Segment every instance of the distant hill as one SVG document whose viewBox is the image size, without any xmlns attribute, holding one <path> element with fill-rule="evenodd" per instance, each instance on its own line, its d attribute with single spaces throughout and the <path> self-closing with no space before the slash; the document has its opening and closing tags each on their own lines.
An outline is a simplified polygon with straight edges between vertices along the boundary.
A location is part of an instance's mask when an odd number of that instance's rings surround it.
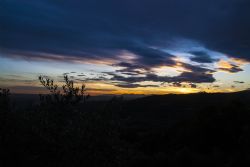
<svg viewBox="0 0 250 167">
<path fill-rule="evenodd" d="M 142 98 L 140 98 L 130 101 L 130 105 L 136 106 L 137 108 L 146 109 L 168 109 L 164 107 L 177 108 L 196 107 L 194 108 L 216 105 L 222 105 L 230 101 L 233 102 L 238 102 L 243 104 L 250 105 L 250 93 L 249 89 L 244 91 L 237 92 L 231 93 L 204 93 L 182 94 L 177 94 L 157 95 L 149 96 Z"/>
<path fill-rule="evenodd" d="M 160 128 L 170 127 L 175 125 L 186 120 L 192 120 L 196 113 L 202 111 L 207 111 L 211 112 L 218 108 L 228 107 L 230 105 L 242 106 L 246 106 L 250 109 L 250 91 L 241 91 L 243 92 L 227 93 L 202 93 L 175 95 L 177 94 L 159 95 L 155 95 L 128 101 L 125 106 L 125 110 L 132 120 L 133 118 L 137 124 L 137 127 L 144 129 L 155 127 L 159 129 Z"/>
<path fill-rule="evenodd" d="M 153 109 L 154 111 L 159 110 L 163 110 L 171 108 L 195 108 L 214 105 L 223 105 L 223 103 L 227 103 L 229 101 L 239 101 L 245 104 L 249 104 L 250 98 L 250 89 L 245 91 L 230 93 L 204 93 L 182 94 L 177 94 L 155 95 L 148 96 L 144 95 L 137 95 L 131 94 L 117 95 L 113 95 L 109 94 L 105 95 L 91 96 L 90 101 L 108 101 L 115 97 L 122 97 L 126 102 L 128 99 L 128 106 L 132 106 L 132 110 L 140 111 L 151 110 Z M 21 104 L 37 104 L 39 101 L 39 95 L 35 94 L 11 94 L 11 98 L 12 102 L 18 105 Z"/>
<path fill-rule="evenodd" d="M 37 94 L 11 94 L 11 98 L 12 102 L 18 105 L 24 105 L 37 104 L 39 101 L 39 95 Z M 124 101 L 125 100 L 133 100 L 138 98 L 147 97 L 144 95 L 136 95 L 132 94 L 116 95 L 106 94 L 108 95 L 104 95 L 92 96 L 87 100 L 90 101 L 108 101 L 115 97 L 122 97 Z"/>
</svg>

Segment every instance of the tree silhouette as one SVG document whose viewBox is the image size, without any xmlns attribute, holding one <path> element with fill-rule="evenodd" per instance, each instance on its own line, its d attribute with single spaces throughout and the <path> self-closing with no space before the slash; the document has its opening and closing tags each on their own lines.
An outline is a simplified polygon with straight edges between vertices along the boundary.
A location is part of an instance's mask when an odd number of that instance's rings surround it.
<svg viewBox="0 0 250 167">
<path fill-rule="evenodd" d="M 53 103 L 72 104 L 76 104 L 80 102 L 86 102 L 86 100 L 91 96 L 88 94 L 86 94 L 86 91 L 85 84 L 82 84 L 81 87 L 75 87 L 73 81 L 69 79 L 67 75 L 64 76 L 64 85 L 63 85 L 61 90 L 58 89 L 59 86 L 56 84 L 54 84 L 54 80 L 47 77 L 40 75 L 38 79 L 43 86 L 50 91 L 50 94 L 48 95 L 39 95 L 40 97 L 40 101 L 43 103 Z"/>
<path fill-rule="evenodd" d="M 8 89 L 4 89 L 0 88 L 0 109 L 1 107 L 2 111 L 4 111 L 8 110 L 9 106 L 9 104 L 10 98 L 9 100 L 10 90 Z"/>
</svg>

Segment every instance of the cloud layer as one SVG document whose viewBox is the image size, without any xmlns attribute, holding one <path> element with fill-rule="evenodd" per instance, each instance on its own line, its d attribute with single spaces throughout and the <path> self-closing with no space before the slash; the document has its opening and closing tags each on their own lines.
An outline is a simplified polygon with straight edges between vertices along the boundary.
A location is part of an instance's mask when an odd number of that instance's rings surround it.
<svg viewBox="0 0 250 167">
<path fill-rule="evenodd" d="M 250 35 L 249 31 L 250 27 L 250 1 L 246 0 L 213 0 L 209 1 L 197 0 L 186 1 L 180 0 L 128 0 L 124 1 L 120 0 L 82 0 L 63 1 L 38 0 L 34 1 L 22 0 L 9 0 L 7 1 L 1 1 L 0 24 L 1 22 L 0 33 L 1 38 L 0 43 L 1 55 L 14 58 L 20 57 L 35 60 L 48 60 L 72 62 L 87 61 L 96 61 L 109 60 L 113 67 L 119 67 L 121 68 L 111 75 L 111 80 L 124 82 L 116 85 L 122 87 L 133 87 L 142 86 L 135 82 L 147 81 L 179 83 L 181 82 L 198 83 L 210 83 L 216 81 L 213 76 L 214 70 L 201 64 L 211 64 L 219 61 L 209 50 L 221 53 L 229 57 L 238 58 L 246 61 L 250 61 Z M 151 72 L 153 67 L 165 66 L 172 67 L 179 66 L 177 64 L 188 71 L 181 71 L 180 75 L 172 77 L 166 76 L 159 76 Z M 179 56 L 167 51 L 169 50 L 181 51 L 191 55 L 190 62 L 179 62 L 174 59 Z M 231 68 L 225 68 L 221 67 L 216 69 L 233 73 L 242 71 L 241 67 L 231 63 Z M 118 56 L 124 54 L 124 52 L 135 56 L 132 60 L 125 61 Z M 184 48 L 180 43 L 185 40 L 194 42 L 184 42 L 186 46 Z"/>
</svg>

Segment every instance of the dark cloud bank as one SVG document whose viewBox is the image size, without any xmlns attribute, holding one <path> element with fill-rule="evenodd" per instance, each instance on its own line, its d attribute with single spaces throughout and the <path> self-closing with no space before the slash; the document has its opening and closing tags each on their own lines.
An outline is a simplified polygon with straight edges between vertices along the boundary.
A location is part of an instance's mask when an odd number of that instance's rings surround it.
<svg viewBox="0 0 250 167">
<path fill-rule="evenodd" d="M 117 71 L 118 72 L 129 75 L 129 77 L 120 76 L 113 74 L 112 80 L 122 81 L 127 84 L 117 85 L 123 87 L 134 87 L 138 86 L 133 82 L 145 81 L 168 82 L 188 82 L 193 83 L 214 82 L 212 71 L 208 69 L 187 64 L 181 64 L 187 68 L 192 72 L 184 72 L 175 77 L 161 77 L 150 73 L 150 68 L 161 65 L 172 66 L 177 64 L 173 60 L 174 56 L 161 50 L 171 46 L 174 39 L 190 39 L 198 42 L 208 49 L 217 51 L 228 55 L 232 57 L 239 58 L 250 61 L 250 35 L 249 31 L 250 27 L 250 1 L 246 0 L 210 0 L 212 1 L 194 0 L 187 1 L 179 0 L 108 0 L 104 1 L 100 0 L 76 0 L 66 1 L 56 0 L 52 1 L 48 0 L 38 0 L 34 1 L 24 0 L 9 0 L 0 2 L 0 34 L 1 38 L 0 43 L 0 47 L 2 55 L 13 57 L 17 55 L 30 58 L 41 58 L 68 61 L 72 59 L 99 59 L 108 58 L 115 59 L 118 54 L 125 50 L 138 56 L 133 65 L 126 62 L 113 65 L 123 67 L 123 70 Z M 200 63 L 211 63 L 217 61 L 207 53 L 200 51 L 191 51 L 190 53 L 194 55 L 190 60 Z M 138 77 L 139 72 L 138 69 L 143 69 L 148 71 L 144 77 Z M 44 55 L 45 53 L 61 55 L 66 58 L 63 58 Z M 228 72 L 235 72 L 242 71 L 237 66 Z"/>
</svg>

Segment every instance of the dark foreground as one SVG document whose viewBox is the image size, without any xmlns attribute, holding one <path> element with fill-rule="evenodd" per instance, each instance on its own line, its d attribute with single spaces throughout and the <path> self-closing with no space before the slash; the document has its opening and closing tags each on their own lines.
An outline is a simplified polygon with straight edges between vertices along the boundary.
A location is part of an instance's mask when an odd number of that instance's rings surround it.
<svg viewBox="0 0 250 167">
<path fill-rule="evenodd" d="M 154 166 L 158 167 L 165 166 L 176 167 L 180 166 L 215 167 L 233 167 L 250 166 L 250 91 L 227 94 L 208 94 L 204 93 L 187 95 L 175 95 L 153 96 L 126 101 L 119 98 L 114 98 L 108 101 L 90 101 L 74 104 L 67 104 L 51 102 L 42 102 L 38 104 L 23 105 L 13 101 L 6 96 L 1 95 L 0 110 L 0 166 L 25 166 L 32 165 L 38 167 L 57 167 L 70 166 L 101 167 L 112 166 L 116 167 L 145 166 Z"/>
</svg>

